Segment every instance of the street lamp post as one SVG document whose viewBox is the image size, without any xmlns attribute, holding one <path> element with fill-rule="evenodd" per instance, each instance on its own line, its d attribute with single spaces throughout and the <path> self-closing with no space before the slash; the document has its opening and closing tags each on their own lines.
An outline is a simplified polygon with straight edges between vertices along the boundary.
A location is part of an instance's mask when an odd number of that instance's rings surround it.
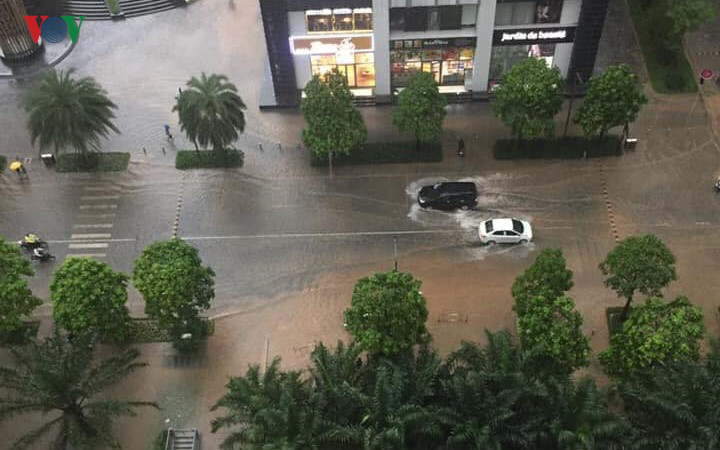
<svg viewBox="0 0 720 450">
<path fill-rule="evenodd" d="M 397 243 L 397 236 L 393 236 L 394 256 L 394 270 L 397 271 L 398 269 L 398 262 Z"/>
<path fill-rule="evenodd" d="M 573 87 L 568 109 L 563 135 L 563 137 L 567 137 L 567 133 L 571 116 L 574 99 L 577 93 L 577 85 L 578 79 L 582 85 L 583 81 L 579 73 L 575 71 L 575 77 L 573 77 Z"/>
</svg>

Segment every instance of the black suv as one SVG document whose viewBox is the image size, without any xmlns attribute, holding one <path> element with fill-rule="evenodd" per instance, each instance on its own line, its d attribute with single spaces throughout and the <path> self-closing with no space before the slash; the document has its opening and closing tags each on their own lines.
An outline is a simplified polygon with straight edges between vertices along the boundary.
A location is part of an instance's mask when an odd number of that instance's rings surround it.
<svg viewBox="0 0 720 450">
<path fill-rule="evenodd" d="M 448 209 L 456 209 L 460 208 L 464 209 L 475 208 L 477 201 L 477 189 L 475 184 L 471 182 L 443 182 L 421 188 L 418 195 L 418 202 L 420 206 L 425 208 Z"/>
</svg>

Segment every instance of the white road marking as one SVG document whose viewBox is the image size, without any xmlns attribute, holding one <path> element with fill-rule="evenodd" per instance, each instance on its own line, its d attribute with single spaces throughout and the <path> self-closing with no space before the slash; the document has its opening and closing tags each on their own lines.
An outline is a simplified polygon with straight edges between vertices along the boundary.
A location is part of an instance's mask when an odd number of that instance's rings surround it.
<svg viewBox="0 0 720 450">
<path fill-rule="evenodd" d="M 699 225 L 710 225 L 710 222 L 700 221 L 702 222 L 697 222 L 694 224 Z"/>
<path fill-rule="evenodd" d="M 81 200 L 85 201 L 88 200 L 105 200 L 118 199 L 121 197 L 118 195 L 94 195 L 92 196 L 81 196 Z"/>
<path fill-rule="evenodd" d="M 81 243 L 76 240 L 48 240 L 47 242 L 50 244 L 66 244 Z M 133 238 L 126 238 L 124 239 L 103 239 L 102 241 L 110 243 L 123 242 L 134 242 L 137 240 Z M 92 243 L 92 240 L 88 241 Z"/>
<path fill-rule="evenodd" d="M 83 190 L 90 191 L 106 191 L 112 186 L 85 186 L 84 185 Z"/>
<path fill-rule="evenodd" d="M 113 227 L 113 224 L 76 224 L 72 226 L 74 227 L 73 228 L 79 229 L 84 228 L 106 228 L 108 229 Z"/>
<path fill-rule="evenodd" d="M 112 234 L 108 233 L 92 233 L 90 234 L 73 234 L 71 235 L 71 239 L 76 240 L 99 239 L 110 239 Z"/>
<path fill-rule="evenodd" d="M 66 255 L 66 259 L 71 257 L 82 258 L 105 258 L 107 255 L 104 253 L 87 253 L 85 254 L 70 254 Z"/>
<path fill-rule="evenodd" d="M 181 237 L 181 239 L 190 241 L 209 240 L 229 240 L 252 239 L 281 238 L 302 238 L 325 237 L 341 237 L 364 236 L 382 236 L 405 235 L 438 234 L 456 234 L 467 233 L 469 230 L 445 229 L 440 229 L 436 230 L 411 230 L 389 231 L 344 232 L 326 233 L 299 233 L 277 234 L 243 235 L 219 236 L 207 236 Z"/>
<path fill-rule="evenodd" d="M 113 218 L 117 215 L 113 213 L 108 213 L 110 214 L 77 214 L 77 217 L 83 218 L 94 219 L 104 219 Z"/>
<path fill-rule="evenodd" d="M 79 249 L 100 248 L 106 248 L 110 245 L 107 243 L 77 243 L 75 244 L 71 244 L 69 245 L 69 249 Z"/>
<path fill-rule="evenodd" d="M 94 209 L 116 209 L 118 205 L 81 205 L 80 204 L 79 209 L 83 210 Z"/>
</svg>

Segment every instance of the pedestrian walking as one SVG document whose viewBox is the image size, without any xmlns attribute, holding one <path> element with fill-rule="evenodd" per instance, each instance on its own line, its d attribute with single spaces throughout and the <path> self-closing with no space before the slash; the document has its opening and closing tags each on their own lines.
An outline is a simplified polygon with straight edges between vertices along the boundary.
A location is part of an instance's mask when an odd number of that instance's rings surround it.
<svg viewBox="0 0 720 450">
<path fill-rule="evenodd" d="M 169 139 L 173 139 L 173 137 L 170 131 L 170 126 L 166 124 L 164 126 L 164 130 L 166 135 Z"/>
<path fill-rule="evenodd" d="M 25 168 L 23 163 L 16 156 L 15 160 L 10 166 L 10 170 L 15 171 L 18 175 L 19 177 L 23 177 L 23 175 L 27 176 L 27 172 Z"/>
</svg>

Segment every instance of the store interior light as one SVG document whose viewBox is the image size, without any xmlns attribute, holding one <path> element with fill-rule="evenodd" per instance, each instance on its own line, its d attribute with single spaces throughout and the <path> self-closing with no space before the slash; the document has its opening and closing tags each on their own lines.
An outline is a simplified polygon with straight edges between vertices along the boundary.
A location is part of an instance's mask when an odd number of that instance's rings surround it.
<svg viewBox="0 0 720 450">
<path fill-rule="evenodd" d="M 353 8 L 353 13 L 362 14 L 368 14 L 372 13 L 372 8 L 355 8 L 354 10 Z"/>
<path fill-rule="evenodd" d="M 334 9 L 331 11 L 335 14 L 351 14 L 352 12 L 352 10 L 348 8 L 341 8 L 337 9 Z"/>
<path fill-rule="evenodd" d="M 332 10 L 330 9 L 324 9 L 320 10 L 310 10 L 306 11 L 306 15 L 330 15 L 332 14 Z"/>
</svg>

